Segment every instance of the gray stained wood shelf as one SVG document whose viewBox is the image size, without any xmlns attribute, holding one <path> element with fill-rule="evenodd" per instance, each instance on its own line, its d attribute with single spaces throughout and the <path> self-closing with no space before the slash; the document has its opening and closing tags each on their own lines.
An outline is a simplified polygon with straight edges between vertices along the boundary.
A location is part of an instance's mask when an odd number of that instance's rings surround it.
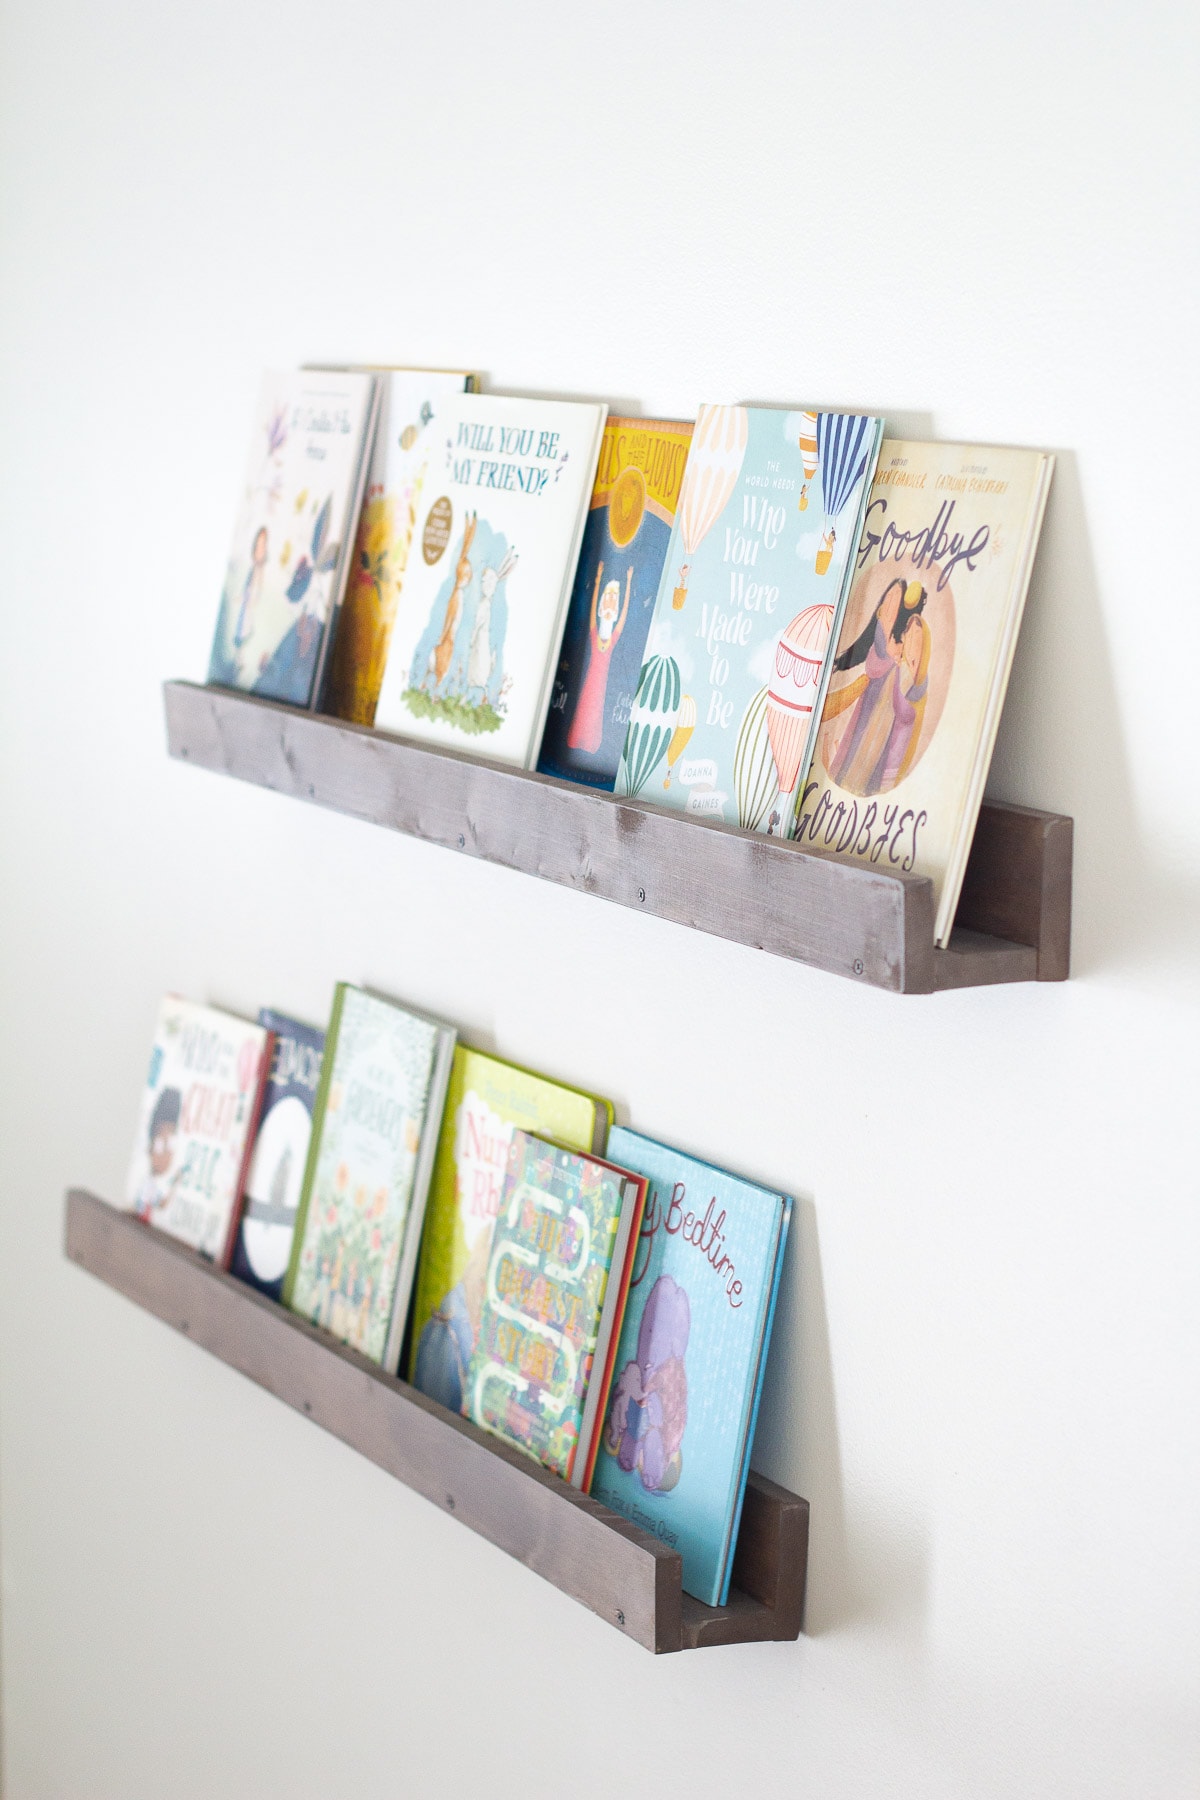
<svg viewBox="0 0 1200 1800">
<path fill-rule="evenodd" d="M 866 866 L 776 839 L 692 819 L 641 803 L 403 740 L 392 735 L 217 688 L 170 681 L 164 687 L 168 748 L 173 757 L 584 892 L 891 991 L 911 993 L 1016 981 L 1065 979 L 1069 968 L 1072 820 L 1023 807 L 986 804 L 981 810 L 952 939 L 944 950 L 933 946 L 933 891 L 929 879 L 884 866 Z"/>
<path fill-rule="evenodd" d="M 750 1474 L 727 1605 L 712 1609 L 682 1592 L 680 1554 L 466 1421 L 162 1233 L 83 1190 L 70 1190 L 65 1203 L 65 1250 L 70 1260 L 254 1381 L 597 1614 L 639 1644 L 656 1653 L 763 1640 L 794 1640 L 801 1630 L 807 1565 L 808 1503 L 760 1475 Z"/>
</svg>

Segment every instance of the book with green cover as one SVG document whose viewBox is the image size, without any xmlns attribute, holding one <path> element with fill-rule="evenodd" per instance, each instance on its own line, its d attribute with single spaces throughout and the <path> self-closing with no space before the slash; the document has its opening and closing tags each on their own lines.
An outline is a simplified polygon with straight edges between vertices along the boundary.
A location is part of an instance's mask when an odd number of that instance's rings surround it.
<svg viewBox="0 0 1200 1800">
<path fill-rule="evenodd" d="M 510 1145 L 515 1129 L 526 1129 L 576 1151 L 602 1154 L 613 1117 L 611 1103 L 460 1044 L 455 1052 L 431 1184 L 416 1280 L 409 1381 L 455 1413 L 461 1410 L 467 1370 L 478 1334 L 487 1264 L 494 1223 L 501 1202 Z"/>
<path fill-rule="evenodd" d="M 603 1399 L 611 1374 L 633 1270 L 648 1183 L 646 1177 L 587 1155 L 566 1151 L 529 1133 L 516 1131 L 510 1145 L 505 1188 L 493 1236 L 478 1340 L 471 1360 L 463 1411 L 473 1422 L 502 1437 L 575 1486 L 585 1488 L 594 1466 Z"/>
<path fill-rule="evenodd" d="M 292 1309 L 392 1371 L 397 1369 L 437 1137 L 456 1035 L 453 1027 L 343 982 L 337 987 L 314 1109 L 312 1134 L 283 1299 Z"/>
</svg>

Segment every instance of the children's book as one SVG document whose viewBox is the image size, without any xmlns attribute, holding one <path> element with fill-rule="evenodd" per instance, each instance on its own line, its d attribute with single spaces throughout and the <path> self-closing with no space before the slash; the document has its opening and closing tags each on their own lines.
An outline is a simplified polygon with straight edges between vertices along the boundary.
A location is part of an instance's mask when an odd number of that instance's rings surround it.
<svg viewBox="0 0 1200 1800">
<path fill-rule="evenodd" d="M 538 766 L 546 775 L 613 790 L 676 510 L 693 429 L 691 423 L 609 417 L 605 428 Z"/>
<path fill-rule="evenodd" d="M 470 1364 L 464 1414 L 506 1439 L 579 1488 L 584 1486 L 592 1464 L 602 1397 L 625 1306 L 647 1185 L 641 1176 L 518 1130 L 513 1134 L 501 1210 L 495 1224 L 478 1340 Z"/>
<path fill-rule="evenodd" d="M 812 772 L 797 802 L 797 839 L 877 866 L 930 876 L 935 890 L 935 943 L 948 942 L 986 781 L 1053 469 L 1054 456 L 1031 450 L 888 440 L 883 446 L 856 560 L 857 573 L 833 657 Z"/>
<path fill-rule="evenodd" d="M 236 1212 L 263 1093 L 272 1040 L 267 1029 L 211 1007 L 167 995 L 160 1007 L 127 1190 L 127 1209 L 225 1267 L 231 1251 Z"/>
<path fill-rule="evenodd" d="M 606 412 L 604 405 L 464 394 L 446 397 L 441 408 L 376 710 L 377 727 L 518 767 L 533 768 L 540 745 Z"/>
<path fill-rule="evenodd" d="M 398 370 L 378 371 L 380 394 L 378 424 L 343 601 L 333 625 L 328 684 L 323 708 L 331 714 L 368 726 L 373 724 L 387 651 L 408 559 L 417 512 L 436 443 L 443 395 L 474 391 L 477 378 L 469 372 Z"/>
<path fill-rule="evenodd" d="M 324 1032 L 269 1009 L 261 1009 L 258 1022 L 272 1034 L 274 1041 L 259 1124 L 254 1140 L 230 1265 L 231 1272 L 274 1300 L 280 1299 L 287 1269 L 311 1135 L 313 1106 L 321 1072 Z"/>
<path fill-rule="evenodd" d="M 453 1412 L 461 1412 L 467 1371 L 478 1335 L 494 1221 L 499 1211 L 514 1131 L 520 1127 L 569 1149 L 602 1156 L 613 1114 L 609 1103 L 460 1044 L 455 1052 L 425 1219 L 415 1289 L 409 1379 L 417 1387 Z"/>
<path fill-rule="evenodd" d="M 305 707 L 315 706 L 321 690 L 331 618 L 340 603 L 358 519 L 378 400 L 375 375 L 369 372 L 307 369 L 269 373 L 263 378 L 208 673 L 210 682 Z"/>
<path fill-rule="evenodd" d="M 815 719 L 819 719 L 827 650 L 841 617 L 882 430 L 881 419 L 847 414 L 704 405 L 699 412 L 620 765 L 615 790 L 705 819 L 779 836 L 791 835 L 796 799 L 810 760 Z"/>
<path fill-rule="evenodd" d="M 711 1606 L 726 1602 L 792 1200 L 626 1129 L 610 1133 L 609 1154 L 650 1181 L 636 1261 L 613 1377 L 605 1397 L 600 1453 L 589 1491 L 595 1497 L 682 1554 L 684 1590 Z"/>
<path fill-rule="evenodd" d="M 291 1257 L 283 1293 L 285 1304 L 391 1371 L 397 1370 L 434 1154 L 455 1040 L 453 1027 L 343 982 L 336 990 L 314 1111 L 314 1121 Z"/>
</svg>

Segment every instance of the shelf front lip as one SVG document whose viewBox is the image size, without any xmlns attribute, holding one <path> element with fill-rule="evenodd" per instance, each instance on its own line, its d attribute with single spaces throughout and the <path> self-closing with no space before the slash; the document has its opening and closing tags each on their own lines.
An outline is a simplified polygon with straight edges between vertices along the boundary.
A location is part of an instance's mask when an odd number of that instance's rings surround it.
<svg viewBox="0 0 1200 1800">
<path fill-rule="evenodd" d="M 777 1541 L 761 1529 L 744 1559 L 748 1577 L 764 1592 L 764 1600 L 735 1590 L 727 1608 L 709 1608 L 681 1593 L 681 1557 L 675 1552 L 506 1445 L 452 1414 L 159 1231 L 82 1189 L 66 1194 L 65 1249 L 70 1259 L 318 1424 L 645 1647 L 659 1653 L 714 1644 L 796 1638 L 801 1627 L 807 1542 L 807 1503 L 755 1475 L 747 1511 L 769 1510 Z"/>
<path fill-rule="evenodd" d="M 173 757 L 684 925 L 895 992 L 932 992 L 935 986 L 932 885 L 927 878 L 858 864 L 777 839 L 711 824 L 630 800 L 442 750 L 224 689 L 172 681 L 164 685 L 168 748 Z"/>
</svg>

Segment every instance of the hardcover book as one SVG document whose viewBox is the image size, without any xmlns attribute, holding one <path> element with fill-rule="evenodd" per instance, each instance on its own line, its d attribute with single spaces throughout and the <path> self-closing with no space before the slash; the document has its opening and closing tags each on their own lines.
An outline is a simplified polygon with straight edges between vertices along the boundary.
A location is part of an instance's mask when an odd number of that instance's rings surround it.
<svg viewBox="0 0 1200 1800">
<path fill-rule="evenodd" d="M 499 1211 L 514 1130 L 520 1128 L 552 1140 L 566 1149 L 603 1154 L 612 1116 L 611 1104 L 460 1044 L 455 1051 L 425 1219 L 415 1289 L 409 1379 L 416 1387 L 454 1412 L 462 1411 L 467 1369 L 477 1340 L 495 1217 Z"/>
<path fill-rule="evenodd" d="M 127 1209 L 225 1267 L 230 1254 L 236 1211 L 261 1102 L 271 1043 L 268 1030 L 212 1007 L 169 996 L 161 1002 L 127 1189 Z"/>
<path fill-rule="evenodd" d="M 693 429 L 690 423 L 609 417 L 604 433 L 538 766 L 543 774 L 613 790 L 677 505 Z"/>
<path fill-rule="evenodd" d="M 600 1452 L 589 1491 L 595 1497 L 682 1554 L 684 1590 L 711 1606 L 726 1602 L 792 1200 L 620 1127 L 610 1134 L 610 1155 L 649 1178 L 638 1252 L 613 1376 L 605 1400 Z"/>
<path fill-rule="evenodd" d="M 261 1009 L 258 1022 L 272 1034 L 274 1041 L 258 1130 L 254 1140 L 230 1265 L 231 1272 L 273 1299 L 279 1301 L 288 1264 L 311 1135 L 313 1106 L 321 1072 L 324 1032 L 268 1009 Z"/>
<path fill-rule="evenodd" d="M 503 1437 L 576 1486 L 583 1487 L 592 1464 L 602 1396 L 620 1330 L 646 1190 L 644 1178 L 598 1159 L 569 1152 L 523 1131 L 513 1132 L 506 1182 L 492 1243 L 479 1335 L 469 1369 L 464 1414 Z"/>
<path fill-rule="evenodd" d="M 417 513 L 437 438 L 442 397 L 475 389 L 476 377 L 468 372 L 393 370 L 378 372 L 380 392 L 378 424 L 343 602 L 334 625 L 325 711 L 367 726 L 373 724 L 392 627 L 405 573 Z"/>
<path fill-rule="evenodd" d="M 338 986 L 328 1031 L 303 1189 L 283 1297 L 286 1304 L 392 1372 L 398 1365 L 427 1192 L 455 1039 L 454 1028 L 344 982 Z"/>
<path fill-rule="evenodd" d="M 370 372 L 307 370 L 268 373 L 263 379 L 209 667 L 208 681 L 303 707 L 315 706 L 321 688 L 330 619 L 340 602 L 356 527 L 375 417 L 376 379 Z"/>
<path fill-rule="evenodd" d="M 471 395 L 447 396 L 441 410 L 376 711 L 377 727 L 519 767 L 533 768 L 540 745 L 606 410 L 602 405 Z"/>
<path fill-rule="evenodd" d="M 992 753 L 1053 469 L 1053 456 L 1030 450 L 888 441 L 883 445 L 857 556 L 857 574 L 834 655 L 812 772 L 798 803 L 797 839 L 871 864 L 930 876 L 936 896 L 935 943 L 943 946 L 949 938 Z"/>
<path fill-rule="evenodd" d="M 780 836 L 791 835 L 796 798 L 810 761 L 815 718 L 819 718 L 828 644 L 840 620 L 882 429 L 879 418 L 733 406 L 703 406 L 698 416 L 615 789 L 704 819 Z"/>
</svg>

